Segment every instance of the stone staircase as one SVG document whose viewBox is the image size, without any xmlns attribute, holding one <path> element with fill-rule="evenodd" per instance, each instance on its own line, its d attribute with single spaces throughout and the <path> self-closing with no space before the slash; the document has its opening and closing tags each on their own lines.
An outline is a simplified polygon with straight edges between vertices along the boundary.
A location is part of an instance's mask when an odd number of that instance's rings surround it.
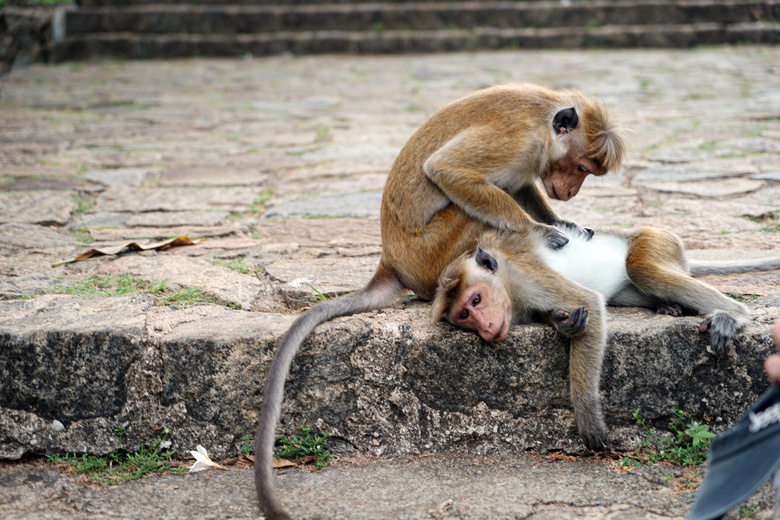
<svg viewBox="0 0 780 520">
<path fill-rule="evenodd" d="M 378 54 L 389 53 L 459 51 L 478 49 L 498 49 L 660 47 L 684 48 L 699 45 L 780 43 L 780 0 L 737 0 L 557 2 L 494 1 L 476 2 L 386 0 L 382 2 L 322 0 L 203 0 L 169 0 L 163 4 L 146 0 L 83 0 L 64 14 L 64 36 L 53 44 L 51 58 L 56 61 L 103 57 L 136 58 L 334 53 Z"/>
</svg>

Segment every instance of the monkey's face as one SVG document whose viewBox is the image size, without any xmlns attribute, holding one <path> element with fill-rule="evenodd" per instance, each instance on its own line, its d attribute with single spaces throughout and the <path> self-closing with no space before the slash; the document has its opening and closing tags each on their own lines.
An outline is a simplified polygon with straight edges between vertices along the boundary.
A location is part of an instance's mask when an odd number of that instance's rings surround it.
<svg viewBox="0 0 780 520">
<path fill-rule="evenodd" d="M 542 177 L 542 181 L 549 198 L 556 200 L 560 200 L 567 201 L 576 196 L 587 176 L 592 174 L 599 175 L 603 174 L 594 162 L 586 158 L 576 158 L 564 157 L 557 161 L 551 161 L 548 165 Z"/>
<path fill-rule="evenodd" d="M 479 249 L 473 261 L 469 262 L 464 272 L 464 278 L 463 287 L 458 298 L 452 306 L 448 316 L 450 322 L 464 329 L 477 331 L 481 337 L 488 341 L 499 341 L 505 339 L 509 331 L 512 318 L 512 301 L 501 279 L 496 275 L 497 263 L 493 257 Z"/>
</svg>

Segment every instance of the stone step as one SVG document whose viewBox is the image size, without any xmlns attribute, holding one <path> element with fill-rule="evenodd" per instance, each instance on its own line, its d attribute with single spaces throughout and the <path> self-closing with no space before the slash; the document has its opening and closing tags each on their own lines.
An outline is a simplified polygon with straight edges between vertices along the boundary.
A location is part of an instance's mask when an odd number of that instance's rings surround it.
<svg viewBox="0 0 780 520">
<path fill-rule="evenodd" d="M 82 7 L 101 7 L 105 6 L 122 8 L 130 6 L 167 4 L 195 6 L 210 5 L 245 5 L 249 6 L 268 5 L 286 6 L 291 5 L 302 5 L 351 4 L 376 4 L 378 0 L 168 0 L 161 2 L 154 0 L 78 0 L 77 4 Z M 419 0 L 382 0 L 382 3 L 412 3 L 419 2 Z M 428 2 L 452 3 L 452 0 L 424 0 Z M 507 2 L 533 2 L 539 0 L 503 0 Z"/>
<path fill-rule="evenodd" d="M 627 26 L 640 25 L 716 23 L 726 24 L 763 22 L 776 23 L 780 17 L 780 0 L 757 2 L 752 1 L 724 2 L 711 1 L 697 2 L 644 2 L 630 3 L 596 2 L 566 6 L 556 2 L 529 3 L 521 2 L 377 3 L 368 4 L 304 5 L 271 6 L 267 5 L 144 5 L 121 8 L 103 7 L 71 10 L 66 15 L 67 35 L 102 32 L 166 33 L 259 33 L 285 31 L 420 31 L 489 28 L 497 29 L 586 27 L 591 28 L 613 25 Z"/>
<path fill-rule="evenodd" d="M 168 34 L 98 33 L 71 36 L 55 44 L 50 55 L 53 61 L 77 60 L 95 57 L 156 58 L 164 57 L 270 55 L 285 53 L 299 54 L 333 53 L 377 54 L 388 53 L 458 51 L 479 49 L 602 48 L 646 47 L 667 48 L 683 48 L 702 45 L 737 44 L 780 44 L 780 24 L 757 22 L 734 24 L 705 23 L 682 25 L 655 25 L 649 26 L 627 25 L 598 27 L 501 29 L 485 28 L 431 31 L 366 31 L 358 32 L 336 31 L 300 32 L 284 31 L 260 34 Z"/>
<path fill-rule="evenodd" d="M 104 453 L 116 450 L 116 426 L 126 424 L 123 448 L 132 451 L 159 438 L 166 425 L 174 449 L 181 452 L 203 443 L 216 459 L 236 455 L 240 438 L 255 431 L 264 378 L 278 339 L 290 325 L 294 316 L 229 310 L 219 306 L 158 307 L 150 295 L 87 298 L 64 295 L 47 295 L 29 300 L 0 301 L 0 460 L 55 452 Z M 568 394 L 568 344 L 552 327 L 536 324 L 515 327 L 505 342 L 487 344 L 474 334 L 432 325 L 426 304 L 411 301 L 403 306 L 335 320 L 319 327 L 303 344 L 288 378 L 280 432 L 293 433 L 303 424 L 313 424 L 365 452 L 388 455 L 482 446 L 491 450 L 564 449 L 574 453 L 584 451 L 574 426 Z M 766 337 L 767 325 L 778 313 L 777 297 L 767 297 L 753 303 L 754 321 L 737 334 L 732 348 L 718 356 L 707 353 L 708 336 L 698 333 L 699 317 L 663 317 L 645 309 L 609 309 L 608 320 L 610 338 L 600 382 L 611 447 L 625 450 L 637 447 L 637 434 L 630 414 L 637 409 L 647 418 L 667 417 L 672 408 L 685 410 L 691 419 L 710 421 L 718 432 L 732 424 L 768 385 L 762 363 L 770 349 Z"/>
</svg>

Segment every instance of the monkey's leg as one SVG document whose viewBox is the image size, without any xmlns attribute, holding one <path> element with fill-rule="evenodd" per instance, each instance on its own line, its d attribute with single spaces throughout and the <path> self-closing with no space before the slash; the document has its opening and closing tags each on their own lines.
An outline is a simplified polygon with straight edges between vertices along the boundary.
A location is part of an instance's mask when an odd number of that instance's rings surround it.
<svg viewBox="0 0 780 520">
<path fill-rule="evenodd" d="M 606 329 L 605 310 L 602 302 L 600 306 L 594 302 L 588 306 L 588 323 L 583 333 L 571 339 L 570 356 L 570 393 L 579 434 L 588 448 L 592 450 L 603 450 L 606 440 L 606 431 L 602 415 L 599 387 L 603 356 L 606 344 Z"/>
<path fill-rule="evenodd" d="M 727 297 L 712 287 L 689 276 L 682 245 L 677 237 L 665 231 L 656 229 L 642 229 L 632 240 L 626 260 L 626 271 L 631 280 L 641 292 L 656 297 L 663 303 L 676 303 L 707 315 L 699 328 L 700 332 L 710 331 L 712 349 L 716 352 L 728 347 L 734 335 L 748 320 L 749 312 L 746 306 Z"/>
</svg>

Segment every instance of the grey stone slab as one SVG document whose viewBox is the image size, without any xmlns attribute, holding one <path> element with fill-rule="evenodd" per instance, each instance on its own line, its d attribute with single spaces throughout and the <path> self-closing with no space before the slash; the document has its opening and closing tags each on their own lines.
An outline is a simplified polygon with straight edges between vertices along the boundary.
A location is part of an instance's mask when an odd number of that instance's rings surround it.
<svg viewBox="0 0 780 520">
<path fill-rule="evenodd" d="M 699 197 L 709 197 L 713 198 L 739 195 L 753 192 L 762 187 L 764 183 L 759 180 L 730 178 L 713 181 L 681 182 L 677 181 L 655 182 L 644 182 L 642 185 L 647 188 L 662 192 L 685 194 L 689 194 Z"/>
<path fill-rule="evenodd" d="M 339 193 L 314 196 L 294 201 L 283 205 L 270 208 L 264 215 L 263 219 L 278 219 L 308 217 L 345 217 L 378 218 L 381 204 L 382 192 L 361 192 L 357 193 Z"/>
<path fill-rule="evenodd" d="M 400 148 L 386 145 L 382 143 L 355 143 L 357 144 L 332 145 L 323 147 L 317 150 L 304 154 L 303 157 L 307 162 L 317 163 L 339 159 L 366 160 L 371 159 L 377 159 L 394 160 L 398 155 Z"/>
<path fill-rule="evenodd" d="M 338 256 L 310 259 L 279 260 L 268 265 L 264 268 L 270 276 L 281 283 L 281 289 L 292 293 L 309 295 L 316 298 L 316 294 L 313 288 L 323 293 L 342 293 L 358 289 L 366 285 L 373 275 L 378 264 L 379 256 L 374 255 L 365 257 L 344 257 Z"/>
<path fill-rule="evenodd" d="M 665 182 L 669 181 L 680 182 L 694 181 L 734 177 L 740 177 L 753 172 L 727 171 L 712 170 L 710 171 L 701 171 L 676 167 L 663 166 L 648 168 L 641 171 L 633 177 L 632 183 L 637 184 L 646 184 L 656 182 Z"/>
<path fill-rule="evenodd" d="M 85 228 L 117 228 L 125 226 L 132 214 L 128 213 L 112 212 L 102 212 L 90 213 L 76 215 L 70 222 L 68 227 L 72 229 Z"/>
<path fill-rule="evenodd" d="M 49 248 L 58 249 L 72 247 L 75 243 L 73 236 L 67 233 L 56 231 L 47 227 L 23 223 L 12 222 L 8 223 L 0 224 L 0 244 L 6 252 L 9 248 L 30 249 L 45 249 Z"/>
<path fill-rule="evenodd" d="M 76 428 L 68 428 L 63 432 L 53 431 L 52 421 L 56 420 L 67 426 L 83 421 L 113 418 L 127 402 L 129 389 L 128 370 L 141 359 L 144 346 L 146 313 L 154 302 L 150 296 L 132 296 L 117 298 L 74 298 L 69 296 L 49 295 L 30 300 L 0 301 L 0 395 L 3 437 L 0 447 L 0 458 L 16 458 L 25 452 L 62 449 Z M 41 427 L 30 429 L 13 420 L 15 410 Z M 106 437 L 97 436 L 88 442 L 94 451 L 104 451 Z"/>
<path fill-rule="evenodd" d="M 267 246 L 275 244 L 289 244 L 293 243 L 305 247 L 319 248 L 381 246 L 381 232 L 379 218 L 338 218 L 336 219 L 290 219 L 279 222 L 264 220 L 260 221 L 253 229 L 256 234 L 257 239 Z"/>
<path fill-rule="evenodd" d="M 17 276 L 6 276 L 0 277 L 0 299 L 9 299 L 38 294 L 46 290 L 54 288 L 57 284 L 58 280 L 50 276 L 38 273 Z M 0 258 L 0 273 L 8 274 L 4 268 L 4 262 Z"/>
<path fill-rule="evenodd" d="M 780 153 L 780 143 L 775 140 L 759 137 L 741 137 L 743 138 L 732 139 L 724 141 L 722 153 L 727 154 L 740 153 L 738 152 L 749 153 Z"/>
<path fill-rule="evenodd" d="M 101 184 L 105 186 L 139 186 L 146 182 L 150 182 L 158 180 L 160 176 L 159 170 L 152 168 L 117 168 L 115 169 L 108 169 L 92 170 L 85 173 L 81 176 L 86 180 Z"/>
<path fill-rule="evenodd" d="M 107 190 L 98 197 L 94 212 L 131 212 L 135 213 L 159 211 L 217 210 L 241 212 L 249 210 L 258 195 L 258 189 L 245 187 L 223 188 L 193 188 L 189 187 L 173 188 L 147 188 L 115 187 Z"/>
<path fill-rule="evenodd" d="M 172 211 L 170 212 L 148 212 L 135 215 L 130 217 L 125 224 L 130 227 L 168 227 L 191 226 L 218 226 L 230 213 L 217 211 Z"/>
<path fill-rule="evenodd" d="M 244 229 L 241 225 L 237 224 L 231 225 L 207 226 L 195 226 L 195 225 L 171 227 L 136 227 L 106 228 L 101 226 L 95 227 L 88 227 L 90 234 L 95 241 L 111 241 L 145 239 L 164 239 L 182 236 L 190 236 L 191 238 L 221 236 L 231 235 Z"/>
<path fill-rule="evenodd" d="M 260 157 L 255 157 L 256 166 L 228 166 L 224 164 L 215 164 L 210 166 L 185 164 L 179 164 L 167 165 L 160 177 L 160 186 L 262 186 L 268 182 L 268 175 L 259 170 L 264 161 Z"/>
<path fill-rule="evenodd" d="M 72 212 L 77 209 L 77 205 L 71 192 L 43 191 L 36 192 L 10 192 L 0 193 L 0 223 L 7 223 L 11 222 L 47 225 L 65 225 L 68 221 Z"/>
<path fill-rule="evenodd" d="M 77 179 L 61 178 L 55 177 L 51 178 L 47 177 L 24 177 L 5 183 L 0 183 L 0 191 L 31 191 L 54 190 L 62 191 L 67 190 L 94 191 L 98 191 L 101 187 Z"/>
<path fill-rule="evenodd" d="M 176 255 L 160 254 L 152 256 L 145 256 L 134 254 L 127 254 L 99 267 L 98 272 L 102 274 L 126 274 L 154 282 L 166 282 L 166 287 L 174 290 L 180 288 L 193 287 L 249 310 L 258 294 L 268 286 L 257 279 L 254 275 L 238 273 L 229 269 L 198 258 Z"/>
<path fill-rule="evenodd" d="M 735 199 L 735 202 L 747 204 L 760 208 L 767 208 L 757 212 L 751 211 L 747 212 L 752 215 L 756 215 L 764 212 L 767 210 L 777 210 L 780 206 L 780 186 L 769 186 L 750 194 L 748 196 Z"/>
<path fill-rule="evenodd" d="M 771 172 L 766 172 L 754 174 L 750 176 L 751 179 L 764 180 L 768 180 L 776 182 L 780 182 L 780 171 L 769 171 Z"/>
</svg>

